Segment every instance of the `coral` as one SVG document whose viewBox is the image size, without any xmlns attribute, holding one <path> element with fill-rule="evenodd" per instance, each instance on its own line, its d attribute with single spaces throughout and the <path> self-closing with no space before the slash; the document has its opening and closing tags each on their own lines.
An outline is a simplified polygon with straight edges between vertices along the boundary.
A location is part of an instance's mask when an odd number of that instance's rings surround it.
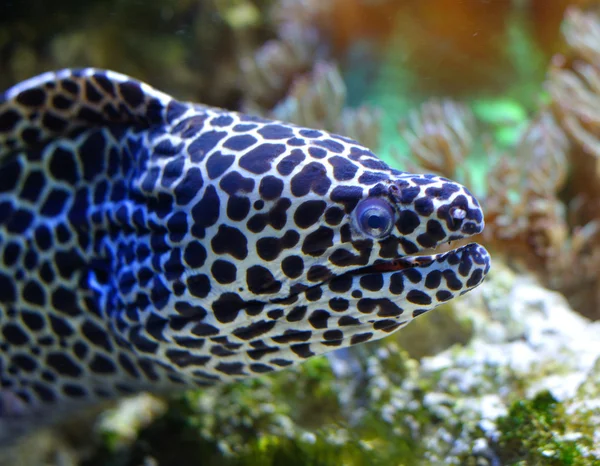
<svg viewBox="0 0 600 466">
<path fill-rule="evenodd" d="M 380 128 L 379 122 L 380 114 L 377 110 L 364 106 L 357 108 L 345 107 L 346 101 L 346 88 L 337 66 L 327 62 L 316 62 L 312 73 L 296 78 L 286 98 L 279 103 L 268 115 L 274 118 L 292 122 L 302 126 L 322 128 L 326 130 L 356 139 L 367 147 L 377 147 L 379 142 Z"/>
<path fill-rule="evenodd" d="M 266 112 L 285 96 L 295 77 L 310 71 L 314 62 L 324 54 L 325 41 L 322 32 L 322 25 L 330 13 L 330 2 L 313 0 L 284 0 L 275 4 L 271 13 L 277 37 L 266 42 L 254 52 L 240 57 L 240 68 L 243 78 L 241 85 L 244 95 L 243 110 L 259 113 Z"/>
<path fill-rule="evenodd" d="M 306 72 L 310 69 L 317 52 L 318 44 L 318 36 L 314 29 L 307 29 L 292 23 L 282 28 L 279 38 L 268 41 L 258 49 L 254 55 L 242 57 L 240 61 L 240 68 L 243 75 L 242 87 L 245 97 L 244 110 L 258 112 L 270 108 L 285 95 L 295 76 Z"/>
<path fill-rule="evenodd" d="M 467 106 L 450 100 L 441 100 L 434 99 L 424 103 L 419 109 L 410 112 L 409 117 L 398 125 L 400 133 L 409 147 L 412 157 L 407 163 L 407 169 L 438 173 L 448 177 L 453 177 L 468 186 L 472 184 L 469 175 L 465 168 L 465 162 L 473 147 L 476 122 L 473 114 Z M 411 167 L 411 163 L 416 165 Z"/>
</svg>

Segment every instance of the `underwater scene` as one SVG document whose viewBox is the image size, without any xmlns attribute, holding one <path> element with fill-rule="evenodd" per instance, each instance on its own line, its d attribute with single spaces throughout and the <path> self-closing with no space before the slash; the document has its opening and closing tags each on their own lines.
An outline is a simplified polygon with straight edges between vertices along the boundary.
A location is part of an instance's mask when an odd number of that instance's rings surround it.
<svg viewBox="0 0 600 466">
<path fill-rule="evenodd" d="M 429 466 L 572 466 L 600 465 L 600 0 L 0 0 L 0 466 Z"/>
</svg>

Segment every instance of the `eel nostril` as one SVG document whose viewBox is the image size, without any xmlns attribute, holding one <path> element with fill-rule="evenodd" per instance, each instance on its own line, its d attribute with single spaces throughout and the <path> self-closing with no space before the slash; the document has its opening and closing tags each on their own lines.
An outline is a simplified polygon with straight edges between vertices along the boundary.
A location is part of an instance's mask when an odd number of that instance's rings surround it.
<svg viewBox="0 0 600 466">
<path fill-rule="evenodd" d="M 465 219 L 466 217 L 467 212 L 463 209 L 459 207 L 452 207 L 449 212 L 451 218 L 457 221 L 461 221 Z"/>
<path fill-rule="evenodd" d="M 462 208 L 454 206 L 455 207 L 450 208 L 449 213 L 450 218 L 455 227 L 459 227 L 462 223 L 465 218 L 466 218 L 467 214 L 466 210 Z"/>
</svg>

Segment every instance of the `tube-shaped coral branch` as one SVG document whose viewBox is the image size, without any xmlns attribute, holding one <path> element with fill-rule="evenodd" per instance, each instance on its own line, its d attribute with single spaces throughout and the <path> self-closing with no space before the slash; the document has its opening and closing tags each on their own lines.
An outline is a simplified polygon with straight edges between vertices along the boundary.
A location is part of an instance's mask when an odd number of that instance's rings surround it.
<svg viewBox="0 0 600 466">
<path fill-rule="evenodd" d="M 572 53 L 597 67 L 600 67 L 600 25 L 595 14 L 591 13 L 586 13 L 576 8 L 569 8 L 566 12 L 563 25 L 563 35 Z"/>
<path fill-rule="evenodd" d="M 460 179 L 465 184 L 470 185 L 469 175 L 465 172 L 459 172 L 472 148 L 476 124 L 474 116 L 470 109 L 464 105 L 450 100 L 440 100 L 434 99 L 423 103 L 418 110 L 410 113 L 407 119 L 399 123 L 399 131 L 409 146 L 413 159 L 422 170 L 438 173 L 450 178 Z"/>
<path fill-rule="evenodd" d="M 288 96 L 273 109 L 271 116 L 278 119 L 295 123 L 303 126 L 323 128 L 332 132 L 356 139 L 363 144 L 375 149 L 378 144 L 380 129 L 380 113 L 367 107 L 362 107 L 355 109 L 345 107 L 346 95 L 346 87 L 337 66 L 328 62 L 319 62 L 315 65 L 312 73 L 297 78 L 294 82 Z"/>
</svg>

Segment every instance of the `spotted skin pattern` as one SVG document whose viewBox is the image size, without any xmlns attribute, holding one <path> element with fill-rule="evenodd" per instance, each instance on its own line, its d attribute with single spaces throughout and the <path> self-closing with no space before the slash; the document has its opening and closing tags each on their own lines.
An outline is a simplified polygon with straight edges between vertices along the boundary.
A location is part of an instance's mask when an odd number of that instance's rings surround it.
<svg viewBox="0 0 600 466">
<path fill-rule="evenodd" d="M 485 225 L 479 204 L 463 186 L 438 176 L 409 174 L 392 169 L 355 141 L 329 133 L 180 101 L 132 79 L 111 71 L 84 69 L 47 73 L 18 84 L 0 97 L 0 444 L 11 441 L 35 426 L 52 422 L 83 406 L 143 390 L 171 391 L 176 387 L 204 386 L 269 373 L 301 362 L 315 355 L 383 337 L 408 324 L 413 318 L 480 285 L 490 268 L 490 258 L 484 248 L 474 243 L 438 255 L 416 255 L 441 244 L 480 233 Z"/>
</svg>

